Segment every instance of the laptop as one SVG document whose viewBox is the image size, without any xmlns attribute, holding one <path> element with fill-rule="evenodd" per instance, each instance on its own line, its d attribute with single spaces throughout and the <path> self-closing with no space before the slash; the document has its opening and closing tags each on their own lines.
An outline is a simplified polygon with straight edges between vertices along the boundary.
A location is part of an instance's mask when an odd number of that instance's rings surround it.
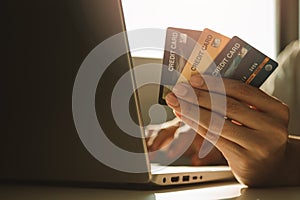
<svg viewBox="0 0 300 200">
<path fill-rule="evenodd" d="M 129 101 L 130 115 L 137 125 L 132 127 L 132 134 L 129 134 L 120 128 L 116 122 L 111 107 L 111 100 L 115 86 L 118 82 L 132 67 L 130 52 L 125 53 L 114 60 L 109 65 L 98 78 L 92 102 L 84 104 L 89 87 L 84 87 L 92 83 L 97 74 L 91 73 L 87 79 L 78 80 L 83 65 L 98 46 L 111 37 L 125 31 L 121 0 L 107 0 L 103 1 L 95 0 L 35 0 L 25 1 L 11 0 L 4 3 L 4 10 L 1 14 L 5 20 L 3 29 L 5 36 L 4 44 L 6 51 L 2 59 L 3 64 L 1 81 L 2 91 L 3 112 L 1 116 L 0 164 L 0 181 L 7 181 L 62 182 L 91 184 L 106 183 L 170 185 L 222 180 L 234 178 L 229 167 L 186 167 L 174 166 L 169 167 L 152 166 L 152 172 L 143 135 L 142 121 L 137 93 L 133 94 Z M 106 46 L 105 54 L 113 53 L 120 49 L 128 49 L 126 34 L 122 34 L 114 45 Z M 98 140 L 100 134 L 92 135 L 100 126 L 109 144 L 102 140 Z M 96 65 L 96 69 L 101 69 L 103 55 L 99 55 L 98 63 L 91 63 Z M 134 77 L 130 72 L 132 88 L 134 85 Z M 124 156 L 120 156 L 119 152 L 126 152 Z"/>
</svg>

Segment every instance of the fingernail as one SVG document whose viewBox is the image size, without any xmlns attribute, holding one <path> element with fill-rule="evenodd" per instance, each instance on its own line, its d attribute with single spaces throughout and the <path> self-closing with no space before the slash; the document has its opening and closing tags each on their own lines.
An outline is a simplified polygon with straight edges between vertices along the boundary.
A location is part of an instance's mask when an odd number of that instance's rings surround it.
<svg viewBox="0 0 300 200">
<path fill-rule="evenodd" d="M 168 104 L 175 107 L 179 106 L 179 103 L 176 97 L 172 94 L 168 94 L 166 97 L 167 104 Z"/>
<path fill-rule="evenodd" d="M 174 92 L 176 96 L 181 96 L 181 97 L 185 96 L 188 92 L 187 88 L 181 84 L 177 84 L 173 89 L 172 91 Z"/>
<path fill-rule="evenodd" d="M 192 86 L 199 87 L 201 87 L 204 83 L 204 82 L 203 78 L 199 75 L 194 75 L 196 76 L 192 76 L 190 79 L 190 82 Z"/>
</svg>

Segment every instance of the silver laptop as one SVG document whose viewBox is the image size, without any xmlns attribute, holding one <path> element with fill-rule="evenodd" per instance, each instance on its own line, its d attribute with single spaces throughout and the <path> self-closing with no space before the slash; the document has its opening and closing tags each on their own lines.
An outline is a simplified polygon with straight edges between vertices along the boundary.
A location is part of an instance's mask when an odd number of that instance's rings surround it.
<svg viewBox="0 0 300 200">
<path fill-rule="evenodd" d="M 179 166 L 163 167 L 159 165 L 151 166 L 149 161 L 141 124 L 141 118 L 138 99 L 135 92 L 129 102 L 131 118 L 138 124 L 132 128 L 132 135 L 121 129 L 115 121 L 111 106 L 111 99 L 115 85 L 125 73 L 129 71 L 132 66 L 129 52 L 120 56 L 112 62 L 103 72 L 95 88 L 94 101 L 90 105 L 80 104 L 86 100 L 84 94 L 90 87 L 84 88 L 80 83 L 85 82 L 88 86 L 96 76 L 91 75 L 90 79 L 78 80 L 81 67 L 93 50 L 100 44 L 112 36 L 125 31 L 125 27 L 120 0 L 48 0 L 44 1 L 36 0 L 26 1 L 10 0 L 4 6 L 6 11 L 1 13 L 4 22 L 5 45 L 6 53 L 2 60 L 3 64 L 1 81 L 3 109 L 1 120 L 0 159 L 0 181 L 35 181 L 44 182 L 103 183 L 146 184 L 153 183 L 157 185 L 186 184 L 229 179 L 233 177 L 229 167 L 183 167 Z M 128 49 L 126 34 L 122 34 L 124 38 L 113 45 L 107 46 L 105 53 L 114 52 L 120 49 Z M 111 145 L 106 144 L 104 140 L 98 141 L 98 136 L 92 135 L 96 129 L 90 126 L 90 121 L 96 121 Z M 122 156 L 117 152 L 125 152 L 129 155 Z M 79 100 L 73 97 L 81 93 Z M 77 120 L 84 120 L 79 126 Z M 130 84 L 135 85 L 133 80 Z"/>
</svg>

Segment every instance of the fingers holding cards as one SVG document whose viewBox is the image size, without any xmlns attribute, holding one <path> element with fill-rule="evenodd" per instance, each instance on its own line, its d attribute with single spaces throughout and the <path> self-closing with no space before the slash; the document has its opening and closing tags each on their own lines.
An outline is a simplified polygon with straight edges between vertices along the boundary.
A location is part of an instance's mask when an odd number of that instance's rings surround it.
<svg viewBox="0 0 300 200">
<path fill-rule="evenodd" d="M 212 76 L 238 80 L 255 87 L 260 87 L 263 83 L 276 68 L 278 64 L 273 60 L 259 51 L 243 40 L 236 36 L 231 39 L 219 33 L 213 31 L 209 29 L 205 29 L 203 32 L 183 29 L 168 28 L 165 47 L 166 48 L 163 63 L 164 65 L 161 78 L 161 85 L 159 97 L 159 102 L 164 105 L 166 104 L 165 100 L 166 96 L 177 83 L 190 81 L 193 75 L 204 74 Z M 163 87 L 168 86 L 169 88 Z"/>
<path fill-rule="evenodd" d="M 165 89 L 161 86 L 160 97 L 160 103 L 167 103 L 174 111 L 175 115 L 182 119 L 186 123 L 200 133 L 204 137 L 212 136 L 212 139 L 222 132 L 221 138 L 218 142 L 222 141 L 229 144 L 233 143 L 231 148 L 236 148 L 236 146 L 250 147 L 247 143 L 247 138 L 256 133 L 254 130 L 261 130 L 270 126 L 269 122 L 277 118 L 274 114 L 273 107 L 279 103 L 276 99 L 266 98 L 267 95 L 258 89 L 268 77 L 276 68 L 278 64 L 269 57 L 265 55 L 243 40 L 236 36 L 231 39 L 223 35 L 206 28 L 198 37 L 196 44 L 188 45 L 180 49 L 189 49 L 184 55 L 189 57 L 182 62 L 176 61 L 173 63 L 170 59 L 170 54 L 165 54 L 164 65 L 169 66 L 169 72 L 162 72 L 162 85 L 167 85 L 170 89 Z M 176 62 L 177 76 L 172 76 L 172 81 L 166 82 L 165 74 L 170 73 L 170 62 L 172 67 Z M 211 126 L 212 116 L 214 116 L 214 120 L 225 122 L 222 124 Z M 167 35 L 167 41 L 172 40 L 172 36 Z M 166 42 L 166 46 L 171 45 Z M 184 54 L 181 52 L 177 51 L 177 53 Z M 207 136 L 206 133 L 212 133 Z M 264 113 L 272 113 L 267 115 Z"/>
<path fill-rule="evenodd" d="M 231 79 L 223 78 L 222 79 L 211 76 L 204 75 L 200 76 L 201 75 L 196 75 L 191 78 L 190 83 L 192 87 L 209 92 L 213 95 L 213 93 L 223 94 L 234 99 L 238 99 L 242 103 L 253 110 L 258 110 L 263 112 L 274 113 L 274 106 L 278 107 L 278 104 L 282 104 L 278 99 L 272 98 L 270 97 L 262 91 L 245 83 L 241 83 L 240 81 Z M 287 106 L 282 105 L 282 110 L 278 110 L 275 112 L 285 112 Z M 188 98 L 187 96 L 184 98 Z"/>
</svg>

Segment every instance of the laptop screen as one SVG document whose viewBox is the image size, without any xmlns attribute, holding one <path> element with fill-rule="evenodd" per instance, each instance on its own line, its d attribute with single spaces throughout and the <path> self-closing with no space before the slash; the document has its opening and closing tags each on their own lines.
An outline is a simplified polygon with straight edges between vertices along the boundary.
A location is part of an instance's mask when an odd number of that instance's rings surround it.
<svg viewBox="0 0 300 200">
<path fill-rule="evenodd" d="M 4 127 L 1 132 L 0 156 L 5 164 L 0 166 L 0 179 L 52 180 L 56 181 L 60 180 L 69 181 L 148 182 L 149 176 L 141 131 L 139 125 L 138 111 L 135 95 L 131 94 L 130 102 L 122 104 L 112 105 L 112 99 L 123 100 L 119 97 L 111 98 L 115 87 L 123 75 L 130 71 L 131 65 L 121 5 L 119 0 L 87 0 L 57 0 L 41 1 L 37 0 L 25 1 L 11 0 L 4 3 L 4 11 L 1 15 L 4 20 L 5 52 L 1 82 L 5 106 L 1 125 Z M 112 108 L 125 107 L 130 111 L 130 117 L 135 123 L 130 132 L 140 137 L 134 137 L 126 132 L 122 126 L 118 126 L 113 113 Z M 126 89 L 133 89 L 132 77 L 126 78 Z M 120 153 L 125 151 L 125 156 Z"/>
</svg>

